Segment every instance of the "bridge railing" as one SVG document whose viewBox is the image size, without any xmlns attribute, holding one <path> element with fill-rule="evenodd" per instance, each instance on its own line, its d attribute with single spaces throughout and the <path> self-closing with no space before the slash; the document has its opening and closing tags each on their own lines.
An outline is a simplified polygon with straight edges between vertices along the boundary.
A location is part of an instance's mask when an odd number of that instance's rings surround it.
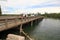
<svg viewBox="0 0 60 40">
<path fill-rule="evenodd" d="M 17 25 L 24 24 L 24 23 L 32 21 L 41 17 L 37 16 L 30 17 L 32 16 L 28 17 L 15 16 L 0 16 L 0 31 L 6 30 L 12 28 L 12 27 L 16 27 Z"/>
</svg>

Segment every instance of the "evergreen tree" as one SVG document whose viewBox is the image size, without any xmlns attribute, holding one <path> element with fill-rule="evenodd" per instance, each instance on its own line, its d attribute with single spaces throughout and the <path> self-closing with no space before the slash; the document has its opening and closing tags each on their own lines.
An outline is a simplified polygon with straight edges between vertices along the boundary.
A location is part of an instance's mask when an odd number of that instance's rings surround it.
<svg viewBox="0 0 60 40">
<path fill-rule="evenodd" d="M 1 6 L 0 7 L 0 15 L 2 15 Z"/>
</svg>

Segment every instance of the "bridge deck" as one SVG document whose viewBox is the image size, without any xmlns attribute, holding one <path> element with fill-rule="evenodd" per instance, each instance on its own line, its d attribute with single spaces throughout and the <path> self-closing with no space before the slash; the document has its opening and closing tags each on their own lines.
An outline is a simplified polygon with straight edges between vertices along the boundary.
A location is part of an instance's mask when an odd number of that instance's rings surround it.
<svg viewBox="0 0 60 40">
<path fill-rule="evenodd" d="M 22 24 L 33 21 L 37 19 L 44 18 L 41 16 L 37 16 L 31 17 L 27 17 L 15 16 L 0 16 L 0 31 L 6 30 L 14 27 L 18 27 L 16 26 Z"/>
</svg>

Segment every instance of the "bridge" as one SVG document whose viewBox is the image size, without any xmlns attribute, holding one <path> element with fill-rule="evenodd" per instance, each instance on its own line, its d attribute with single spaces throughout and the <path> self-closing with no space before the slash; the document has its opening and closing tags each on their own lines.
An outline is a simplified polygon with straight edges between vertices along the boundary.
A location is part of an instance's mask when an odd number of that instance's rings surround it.
<svg viewBox="0 0 60 40">
<path fill-rule="evenodd" d="M 6 30 L 10 29 L 11 28 L 17 27 L 17 25 L 21 25 L 20 26 L 26 23 L 31 22 L 31 26 L 34 20 L 38 20 L 44 18 L 41 16 L 31 16 L 27 17 L 17 16 L 0 16 L 0 32 Z"/>
<path fill-rule="evenodd" d="M 11 15 L 10 16 L 1 16 L 1 14 L 2 12 L 1 12 L 1 7 L 0 7 L 0 33 L 1 31 L 8 30 L 8 29 L 14 28 L 14 27 L 18 27 L 18 25 L 20 25 L 20 29 L 19 30 L 20 30 L 20 35 L 22 33 L 27 36 L 31 40 L 31 38 L 23 31 L 22 26 L 24 24 L 31 22 L 31 27 L 33 24 L 34 21 L 37 21 L 43 19 L 43 16 L 28 16 L 29 17 L 17 16 L 16 14 L 15 16 L 11 16 Z M 12 35 L 10 38 L 13 37 L 13 39 L 15 39 L 15 37 L 12 36 L 15 36 L 15 35 Z M 8 38 L 9 38 L 9 37 Z M 8 40 L 8 39 L 7 39 Z"/>
<path fill-rule="evenodd" d="M 20 36 L 21 34 L 22 33 L 27 36 L 27 38 L 31 40 L 31 38 L 24 32 L 22 28 L 23 24 L 25 24 L 30 22 L 31 23 L 31 27 L 32 26 L 34 22 L 39 21 L 43 19 L 43 16 L 30 16 L 26 17 L 20 16 L 0 16 L 0 32 L 5 31 L 3 30 L 7 30 L 13 28 L 18 27 L 18 24 L 20 26 L 19 31 L 20 29 Z"/>
</svg>

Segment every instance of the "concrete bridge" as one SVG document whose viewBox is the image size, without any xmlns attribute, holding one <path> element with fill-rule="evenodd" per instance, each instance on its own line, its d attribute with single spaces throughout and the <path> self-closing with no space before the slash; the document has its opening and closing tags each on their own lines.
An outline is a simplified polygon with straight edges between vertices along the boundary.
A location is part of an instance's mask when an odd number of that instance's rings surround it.
<svg viewBox="0 0 60 40">
<path fill-rule="evenodd" d="M 21 29 L 22 27 L 21 26 L 26 23 L 31 22 L 31 26 L 34 20 L 38 20 L 44 18 L 41 16 L 32 16 L 28 17 L 16 16 L 0 16 L 0 32 L 6 30 L 7 30 L 11 28 L 17 27 L 19 24 Z"/>
</svg>

